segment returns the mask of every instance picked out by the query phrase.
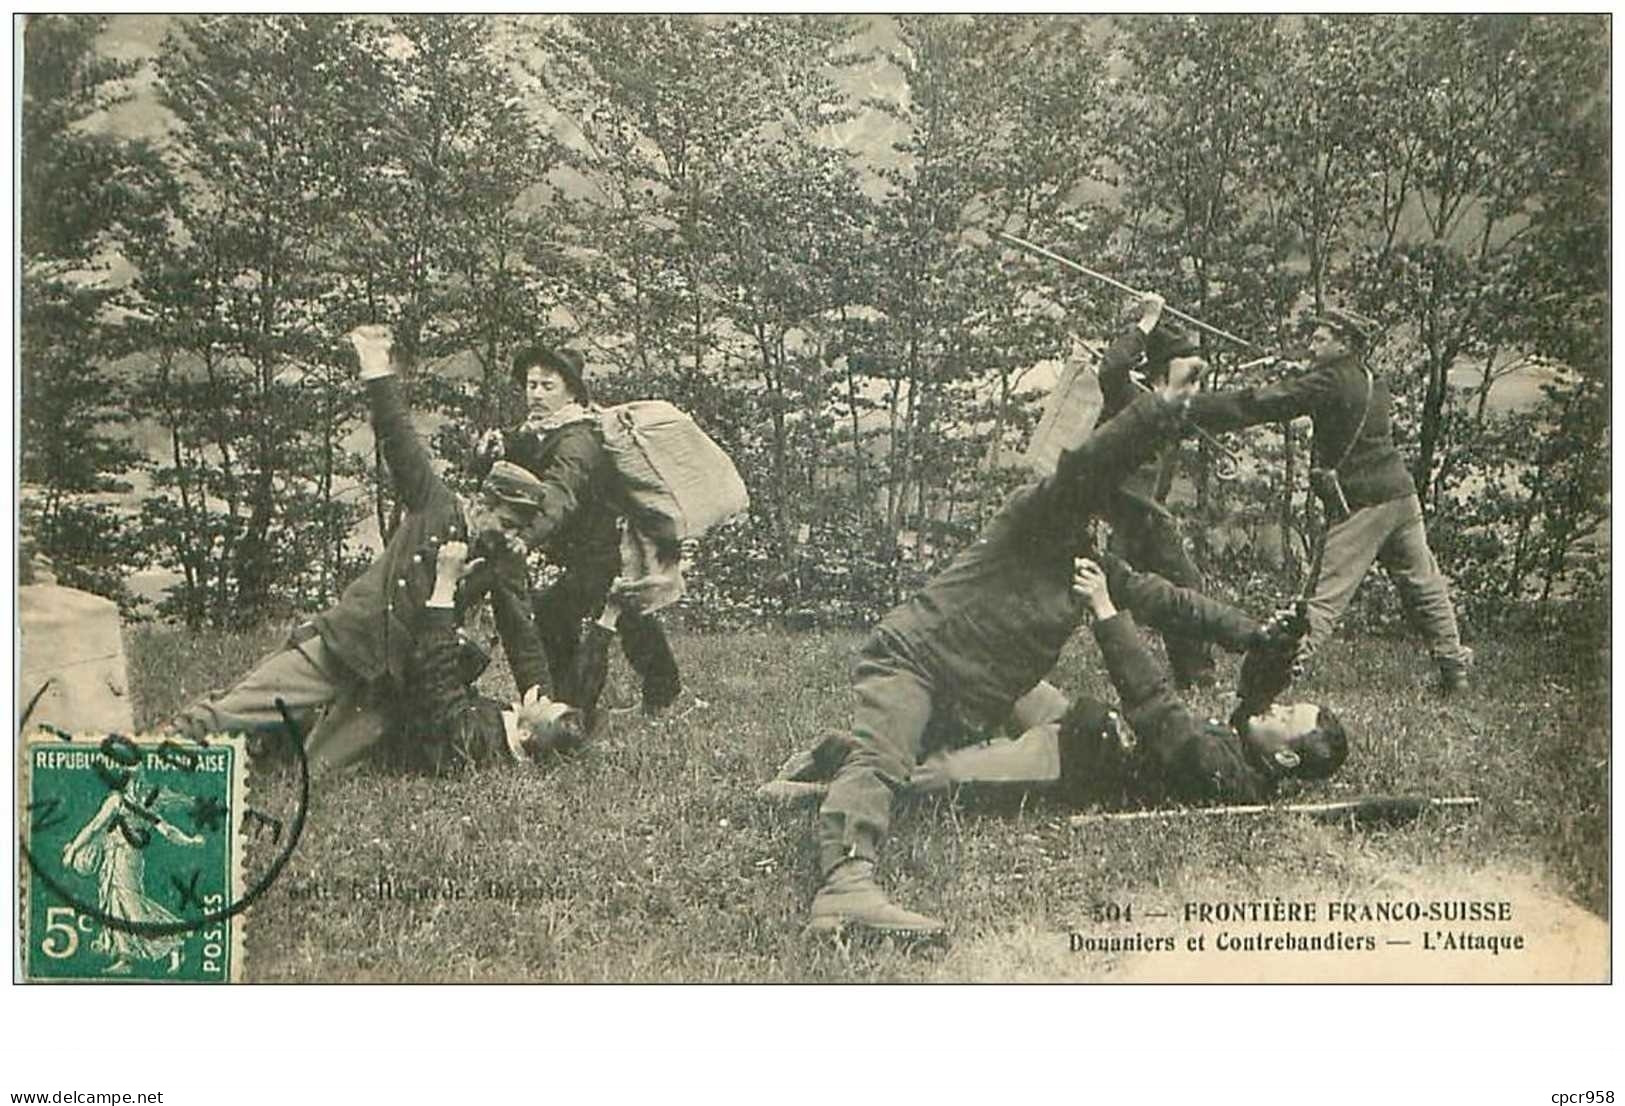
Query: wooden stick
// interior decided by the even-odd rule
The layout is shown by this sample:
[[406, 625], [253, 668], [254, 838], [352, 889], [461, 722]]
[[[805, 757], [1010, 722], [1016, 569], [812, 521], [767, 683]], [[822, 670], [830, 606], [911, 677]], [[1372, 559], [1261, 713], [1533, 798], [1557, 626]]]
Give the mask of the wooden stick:
[[1074, 826], [1198, 817], [1204, 818], [1254, 815], [1270, 813], [1318, 815], [1371, 813], [1395, 810], [1419, 814], [1423, 809], [1478, 806], [1479, 798], [1472, 796], [1438, 798], [1415, 796], [1366, 796], [1356, 800], [1281, 805], [1271, 804], [1237, 805], [1206, 807], [1180, 807], [1134, 811], [1108, 812], [1072, 815], [1068, 822]]
[[[995, 236], [1030, 252], [1061, 264], [1075, 271], [1100, 281], [1136, 297], [1145, 297], [1147, 293], [1133, 288], [1103, 273], [1093, 270], [1039, 245], [999, 229], [993, 232]], [[1213, 335], [1248, 348], [1262, 350], [1261, 346], [1197, 319], [1170, 306], [1165, 306], [1164, 311]]]

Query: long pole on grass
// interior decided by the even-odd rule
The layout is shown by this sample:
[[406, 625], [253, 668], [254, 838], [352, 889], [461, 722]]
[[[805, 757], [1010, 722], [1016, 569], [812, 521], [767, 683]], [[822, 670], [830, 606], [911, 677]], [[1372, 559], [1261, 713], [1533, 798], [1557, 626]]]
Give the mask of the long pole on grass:
[[1476, 807], [1479, 803], [1477, 796], [1435, 797], [1407, 796], [1365, 796], [1358, 799], [1317, 803], [1232, 805], [1205, 807], [1181, 807], [1132, 811], [1092, 813], [1070, 816], [1069, 823], [1074, 826], [1083, 826], [1116, 823], [1236, 817], [1275, 813], [1307, 815], [1324, 818], [1346, 814], [1355, 816], [1399, 818], [1414, 818], [1427, 809]]

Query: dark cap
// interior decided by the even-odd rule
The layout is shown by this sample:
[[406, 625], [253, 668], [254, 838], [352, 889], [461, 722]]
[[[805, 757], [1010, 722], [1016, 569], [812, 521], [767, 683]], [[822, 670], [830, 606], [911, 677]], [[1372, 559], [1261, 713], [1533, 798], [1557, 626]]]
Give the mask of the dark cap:
[[591, 403], [591, 393], [585, 379], [585, 360], [578, 351], [570, 348], [555, 348], [543, 345], [535, 345], [520, 350], [514, 357], [513, 370], [516, 382], [522, 384], [529, 369], [536, 366], [543, 366], [559, 373], [575, 400], [583, 405]]
[[486, 498], [529, 512], [540, 510], [543, 500], [543, 486], [540, 480], [526, 469], [510, 461], [497, 460], [485, 479], [480, 491]]
[[1321, 313], [1310, 317], [1311, 325], [1328, 327], [1356, 345], [1362, 350], [1367, 349], [1380, 337], [1383, 328], [1377, 321], [1350, 309], [1338, 307], [1330, 307]]

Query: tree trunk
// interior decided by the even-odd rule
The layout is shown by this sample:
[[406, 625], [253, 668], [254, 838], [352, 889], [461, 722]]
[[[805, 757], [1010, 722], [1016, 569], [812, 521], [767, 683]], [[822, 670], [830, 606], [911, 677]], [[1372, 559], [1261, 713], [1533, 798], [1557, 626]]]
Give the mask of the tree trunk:
[[1293, 524], [1293, 496], [1296, 485], [1297, 450], [1294, 431], [1290, 420], [1278, 424], [1283, 440], [1283, 485], [1278, 503], [1277, 520], [1279, 529], [1282, 566], [1286, 574], [1295, 582], [1295, 588], [1304, 582], [1299, 578], [1300, 564], [1292, 546]]
[[1420, 443], [1418, 460], [1412, 475], [1419, 495], [1423, 497], [1423, 506], [1430, 514], [1434, 503], [1431, 475], [1435, 458], [1443, 431], [1443, 414], [1448, 391], [1448, 366], [1441, 363], [1441, 358], [1436, 354], [1430, 359], [1428, 380], [1419, 435]]

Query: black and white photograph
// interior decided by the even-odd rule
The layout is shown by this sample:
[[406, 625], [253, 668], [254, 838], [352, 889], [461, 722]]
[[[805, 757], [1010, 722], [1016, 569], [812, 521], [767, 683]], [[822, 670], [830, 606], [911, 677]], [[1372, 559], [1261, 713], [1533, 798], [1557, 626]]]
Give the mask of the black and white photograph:
[[330, 14], [14, 15], [16, 982], [47, 984], [1333, 984], [1611, 983], [1611, 16], [1607, 14]]

